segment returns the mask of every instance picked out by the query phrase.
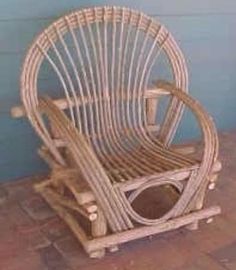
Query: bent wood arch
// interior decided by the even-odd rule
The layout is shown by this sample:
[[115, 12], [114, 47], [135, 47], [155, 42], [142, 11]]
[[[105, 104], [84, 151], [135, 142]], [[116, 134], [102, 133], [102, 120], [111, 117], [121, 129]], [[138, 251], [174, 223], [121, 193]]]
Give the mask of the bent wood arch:
[[[127, 136], [131, 148], [139, 141], [149, 140], [146, 130], [147, 121], [145, 112], [146, 108], [145, 91], [150, 83], [150, 77], [151, 71], [160, 54], [164, 52], [170, 64], [173, 76], [174, 84], [180, 89], [187, 91], [188, 85], [187, 71], [184, 58], [182, 53], [172, 36], [163, 25], [142, 13], [127, 8], [115, 7], [94, 7], [75, 11], [58, 19], [36, 37], [27, 54], [23, 65], [21, 79], [21, 95], [28, 116], [36, 130], [55, 156], [60, 160], [56, 150], [52, 143], [50, 134], [38, 110], [38, 97], [40, 93], [38, 82], [39, 72], [45, 60], [52, 69], [63, 90], [63, 94], [67, 101], [68, 113], [72, 122], [86, 137], [95, 150], [105, 156], [107, 152], [122, 152], [123, 138], [120, 130], [129, 129], [133, 131]], [[159, 140], [168, 146], [171, 142], [183, 111], [183, 104], [173, 96], [168, 108], [159, 133]]]

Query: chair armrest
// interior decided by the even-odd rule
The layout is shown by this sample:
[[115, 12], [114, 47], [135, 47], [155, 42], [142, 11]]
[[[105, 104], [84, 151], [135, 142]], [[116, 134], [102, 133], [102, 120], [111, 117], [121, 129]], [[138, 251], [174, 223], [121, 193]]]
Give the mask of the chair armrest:
[[164, 81], [158, 81], [156, 85], [158, 89], [159, 88], [165, 89], [169, 93], [177, 98], [187, 106], [194, 114], [198, 120], [202, 131], [204, 142], [204, 151], [201, 163], [200, 170], [206, 171], [210, 170], [217, 159], [218, 155], [218, 150], [219, 146], [217, 133], [212, 117], [208, 114], [200, 103], [182, 90], [178, 88], [174, 85], [168, 82]]
[[83, 135], [79, 133], [77, 129], [73, 125], [72, 123], [66, 116], [53, 102], [50, 98], [40, 98], [40, 110], [46, 115], [50, 122], [53, 127], [58, 133], [65, 143], [69, 150], [77, 161], [82, 173], [89, 174], [91, 177], [93, 173], [95, 175], [100, 175], [100, 177], [107, 177], [106, 173], [89, 144]]
[[40, 109], [48, 118], [58, 135], [65, 140], [67, 147], [71, 154], [78, 168], [94, 194], [99, 206], [101, 207], [113, 231], [120, 231], [133, 226], [120, 202], [109, 178], [103, 167], [96, 156], [93, 150], [83, 135], [79, 133], [70, 120], [66, 116], [53, 102], [50, 98], [42, 98], [39, 103]]

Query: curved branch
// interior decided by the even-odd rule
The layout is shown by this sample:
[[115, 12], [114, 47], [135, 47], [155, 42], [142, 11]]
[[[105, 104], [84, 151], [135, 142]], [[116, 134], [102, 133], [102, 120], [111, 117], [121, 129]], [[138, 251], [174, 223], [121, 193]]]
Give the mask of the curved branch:
[[212, 117], [208, 114], [199, 102], [187, 94], [182, 90], [178, 88], [172, 84], [168, 82], [162, 81], [157, 82], [157, 87], [163, 88], [172, 95], [176, 97], [188, 107], [194, 114], [198, 120], [202, 131], [204, 143], [204, 150], [203, 155], [199, 169], [197, 173], [192, 175], [189, 180], [186, 186], [185, 191], [181, 199], [175, 206], [176, 210], [176, 216], [183, 213], [187, 208], [189, 203], [197, 193], [200, 188], [208, 183], [210, 173], [212, 172], [214, 163], [216, 162], [218, 155], [218, 151], [219, 145], [217, 133]]
[[[203, 163], [207, 162], [213, 165], [213, 164], [216, 160], [218, 155], [218, 138], [215, 126], [212, 118], [198, 101], [189, 95], [184, 92], [183, 90], [178, 88], [172, 84], [168, 82], [164, 81], [158, 81], [156, 85], [157, 87], [167, 91], [168, 92], [172, 95], [178, 98], [182, 102], [191, 110], [198, 120], [203, 134], [205, 147], [202, 162]], [[155, 92], [155, 90], [153, 90], [153, 95]]]
[[72, 123], [66, 116], [53, 102], [50, 98], [40, 99], [40, 107], [49, 119], [52, 125], [67, 143], [68, 149], [71, 153], [79, 169], [95, 195], [97, 201], [103, 210], [112, 230], [117, 231], [125, 230], [133, 227], [133, 226], [126, 213], [117, 195], [114, 191], [109, 178], [93, 151], [89, 146], [84, 136], [78, 132], [78, 130], [74, 127]]

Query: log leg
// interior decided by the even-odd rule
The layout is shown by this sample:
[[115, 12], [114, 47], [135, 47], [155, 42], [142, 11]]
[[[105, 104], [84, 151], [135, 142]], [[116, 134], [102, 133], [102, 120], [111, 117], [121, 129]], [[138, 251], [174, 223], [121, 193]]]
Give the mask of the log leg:
[[[199, 210], [202, 209], [205, 195], [206, 189], [207, 188], [202, 188], [200, 192], [198, 194], [194, 204], [196, 205], [192, 208], [195, 210]], [[197, 220], [192, 223], [188, 225], [187, 224], [187, 229], [193, 231], [198, 229], [199, 227], [199, 221]]]
[[[93, 221], [92, 222], [92, 226], [91, 231], [92, 229], [92, 234], [93, 238], [97, 238], [106, 235], [107, 231], [107, 223], [102, 211], [98, 207], [97, 214], [97, 219]], [[90, 253], [89, 254], [90, 257], [93, 258], [102, 258], [105, 254], [105, 248], [103, 248], [98, 250], [97, 250]]]
[[[214, 189], [216, 180], [218, 175], [215, 173], [211, 175], [209, 182], [208, 182], [201, 188], [197, 194], [196, 199], [192, 208], [192, 209], [197, 210], [198, 210], [202, 209], [204, 201], [205, 196], [207, 189], [211, 189], [210, 190]], [[188, 230], [196, 230], [198, 229], [199, 221], [196, 221], [186, 226]], [[212, 222], [212, 218], [208, 218], [210, 219], [205, 222], [210, 223]]]
[[[208, 185], [208, 190], [210, 190], [210, 191], [215, 189], [216, 182], [218, 178], [218, 173], [214, 173], [214, 175], [213, 173], [210, 179], [210, 183]], [[207, 219], [206, 222], [207, 223], [209, 224], [210, 223], [213, 221], [213, 218], [211, 217]], [[221, 164], [220, 165], [221, 167]]]
[[[202, 209], [205, 195], [206, 189], [207, 188], [202, 188], [200, 192], [198, 194], [194, 204], [196, 205], [192, 208], [195, 210], [199, 210]], [[198, 229], [199, 227], [199, 220], [198, 220], [186, 226], [187, 229], [193, 231]]]

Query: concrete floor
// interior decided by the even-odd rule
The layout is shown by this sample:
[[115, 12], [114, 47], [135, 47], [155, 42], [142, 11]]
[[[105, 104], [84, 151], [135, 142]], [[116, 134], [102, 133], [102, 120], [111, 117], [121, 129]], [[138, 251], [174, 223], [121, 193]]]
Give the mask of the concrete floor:
[[182, 229], [164, 234], [132, 242], [122, 245], [119, 251], [113, 254], [109, 253], [102, 260], [95, 260], [89, 259], [68, 229], [38, 195], [34, 193], [31, 186], [33, 182], [40, 181], [40, 178], [29, 179], [8, 184], [1, 184], [0, 189], [0, 270], [92, 270], [98, 269], [117, 270], [206, 270], [221, 270], [225, 269], [236, 270], [236, 148], [236, 132], [231, 133], [223, 133], [220, 138], [220, 158], [223, 163], [223, 168], [216, 189], [208, 192], [207, 205], [214, 205], [219, 204], [222, 208], [223, 213], [215, 218], [213, 223], [209, 224], [201, 223], [199, 230], [192, 232]]

